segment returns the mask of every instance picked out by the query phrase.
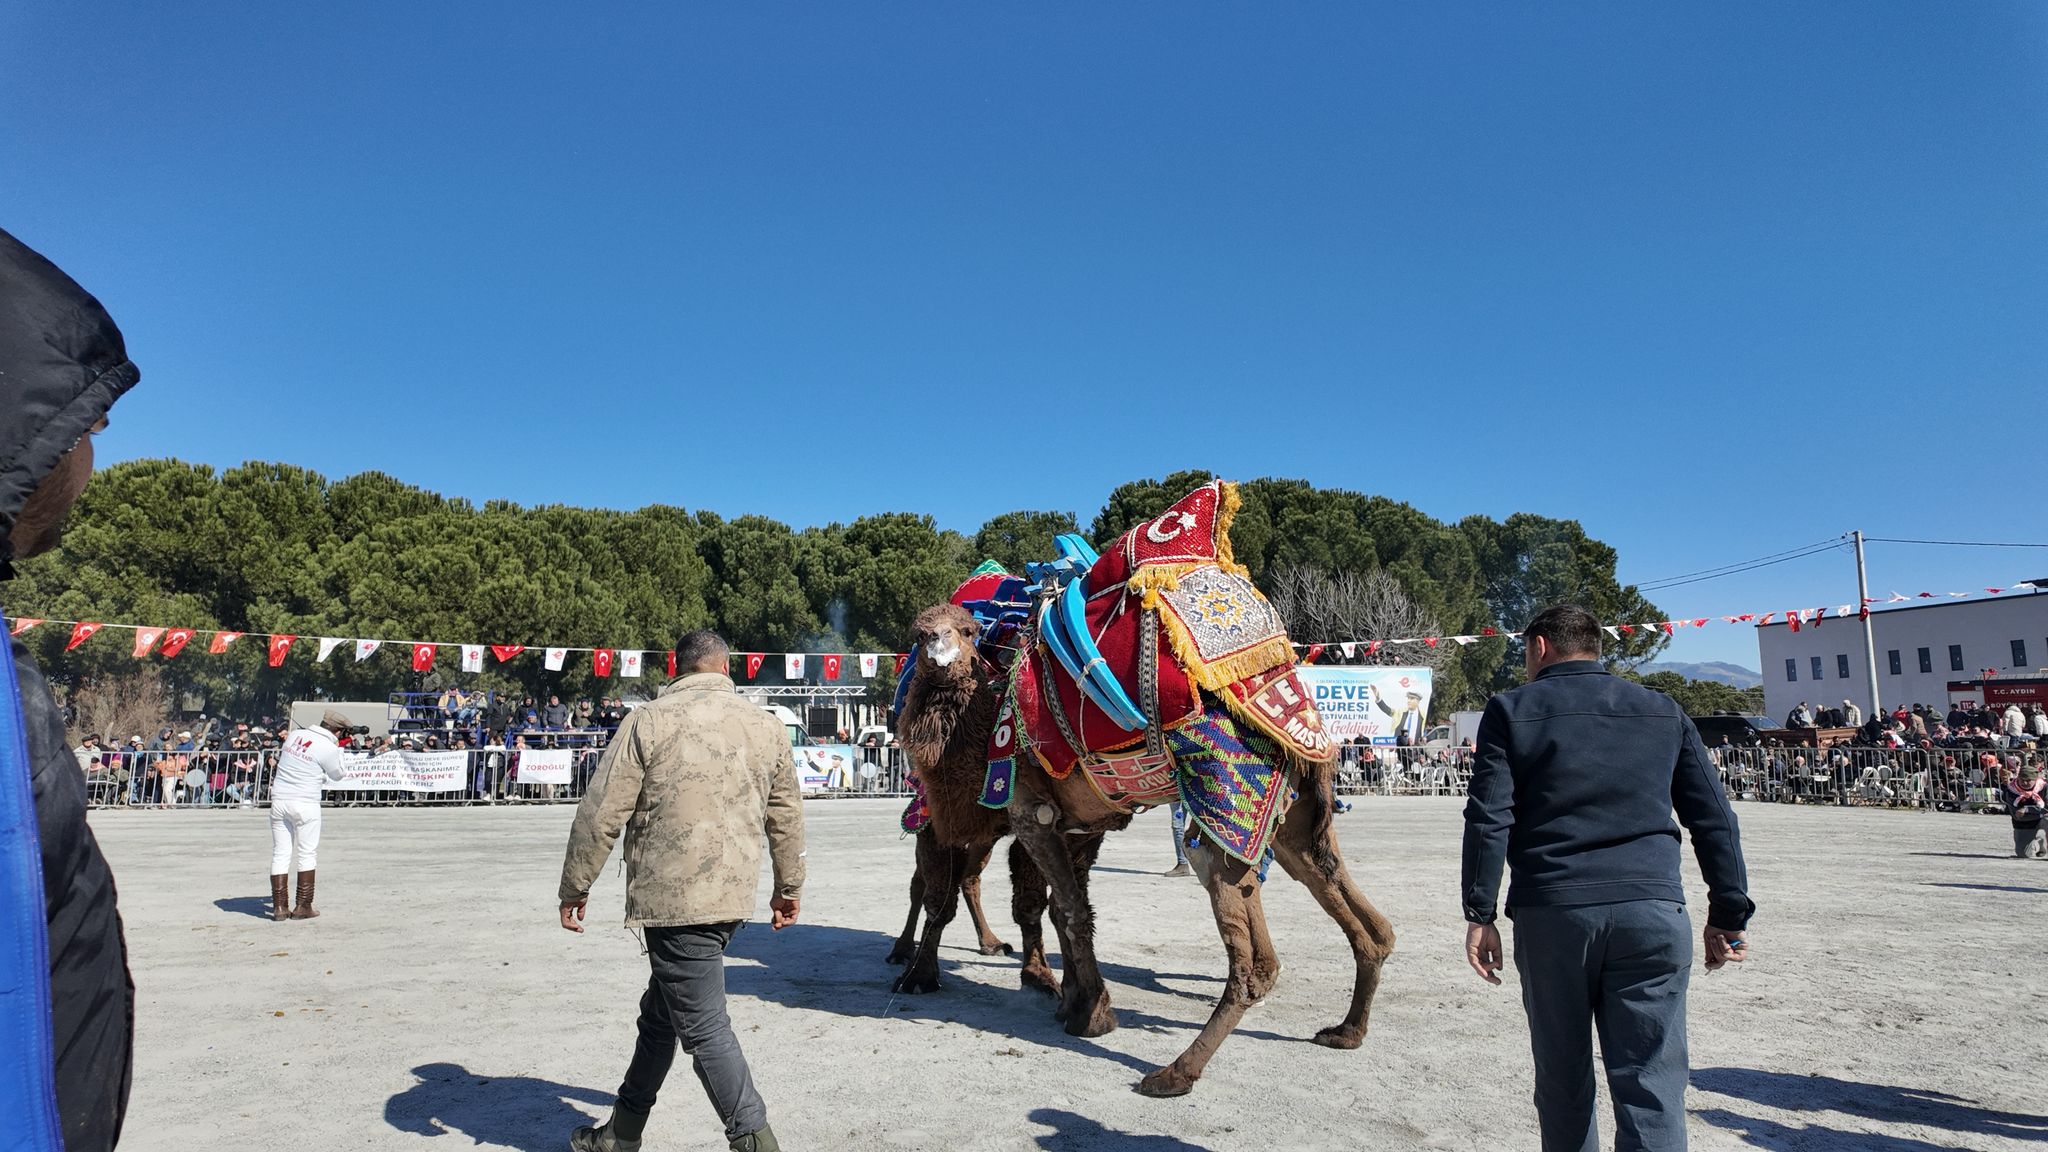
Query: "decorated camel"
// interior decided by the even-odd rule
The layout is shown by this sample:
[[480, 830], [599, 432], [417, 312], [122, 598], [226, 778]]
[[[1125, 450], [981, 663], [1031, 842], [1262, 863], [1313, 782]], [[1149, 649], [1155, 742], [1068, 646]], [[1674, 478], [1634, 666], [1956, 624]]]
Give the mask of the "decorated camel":
[[[1046, 884], [1063, 955], [1059, 1016], [1070, 1034], [1097, 1037], [1117, 1027], [1096, 958], [1086, 870], [1104, 833], [1126, 826], [1136, 811], [1178, 799], [1190, 811], [1189, 854], [1208, 892], [1229, 963], [1223, 995], [1199, 1035], [1172, 1063], [1145, 1076], [1139, 1091], [1160, 1097], [1187, 1093], [1247, 1009], [1268, 995], [1281, 969], [1261, 904], [1262, 861], [1269, 851], [1343, 929], [1357, 966], [1349, 1011], [1312, 1041], [1332, 1048], [1360, 1046], [1383, 963], [1394, 947], [1394, 930], [1347, 874], [1332, 827], [1335, 749], [1295, 668], [1292, 648], [1277, 615], [1231, 556], [1227, 532], [1238, 501], [1233, 485], [1211, 482], [1123, 536], [1101, 557], [1075, 537], [1062, 538], [1059, 562], [1032, 566], [1034, 604], [1008, 677], [974, 661], [932, 684], [918, 721], [948, 733], [948, 749], [986, 735], [987, 761], [978, 795], [949, 787], [945, 811], [957, 827], [980, 818], [966, 808], [1005, 805], [1017, 844]], [[919, 617], [919, 639], [933, 655], [969, 640], [972, 620], [940, 606]], [[1034, 898], [1019, 897], [1019, 923]]]
[[[916, 859], [907, 924], [887, 959], [908, 965], [893, 987], [898, 992], [928, 993], [939, 988], [938, 949], [944, 932], [964, 897], [984, 956], [1011, 951], [991, 932], [980, 904], [980, 877], [998, 842], [1011, 831], [1006, 796], [986, 796], [987, 752], [998, 705], [996, 689], [1015, 649], [1016, 624], [1023, 619], [1022, 581], [986, 565], [946, 603], [924, 610], [912, 626], [912, 663], [902, 680], [896, 737], [914, 770], [918, 793], [903, 817], [904, 831], [916, 833]], [[1048, 889], [1033, 860], [1013, 842], [1010, 852], [1013, 916], [1023, 936], [1022, 984], [1057, 994], [1059, 982], [1047, 963], [1043, 934]], [[1082, 889], [1101, 839], [1076, 846]], [[916, 933], [920, 910], [926, 919], [923, 934]]]

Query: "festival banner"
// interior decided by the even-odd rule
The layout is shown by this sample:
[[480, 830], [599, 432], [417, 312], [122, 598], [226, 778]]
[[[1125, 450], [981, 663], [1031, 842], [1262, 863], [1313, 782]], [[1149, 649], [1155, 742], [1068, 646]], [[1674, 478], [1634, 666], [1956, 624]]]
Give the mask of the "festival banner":
[[356, 640], [354, 656], [356, 662], [360, 663], [380, 649], [381, 645], [381, 640]]
[[468, 673], [481, 673], [484, 669], [484, 645], [464, 644], [460, 646], [461, 652], [461, 671]]
[[342, 759], [344, 773], [342, 779], [326, 781], [323, 787], [329, 791], [363, 790], [432, 793], [463, 791], [467, 786], [466, 775], [469, 753], [461, 751], [413, 752], [391, 751], [374, 756], [344, 752]]
[[619, 654], [619, 675], [623, 678], [639, 678], [642, 673], [642, 667], [644, 652], [639, 650], [622, 650]]
[[1322, 666], [1297, 668], [1297, 676], [1307, 685], [1332, 742], [1349, 743], [1364, 735], [1374, 745], [1422, 745], [1433, 683], [1431, 669], [1420, 667], [1378, 666]]
[[185, 628], [173, 628], [168, 631], [158, 651], [163, 658], [172, 659], [182, 652], [194, 635], [194, 630]]
[[799, 681], [804, 678], [806, 657], [800, 653], [787, 653], [785, 657], [785, 678], [792, 681]]
[[853, 787], [854, 773], [860, 761], [858, 752], [852, 745], [832, 744], [793, 747], [792, 754], [802, 793], [811, 793], [830, 790], [843, 790]]
[[160, 628], [137, 628], [136, 633], [133, 654], [134, 658], [140, 659], [145, 657], [163, 635], [165, 630]]
[[561, 671], [564, 665], [568, 649], [557, 647], [546, 648], [544, 659], [544, 668], [549, 671]]
[[337, 647], [347, 642], [345, 638], [331, 637], [322, 637], [319, 641], [319, 645], [316, 657], [316, 663], [323, 663], [327, 661]]
[[572, 782], [571, 770], [575, 753], [569, 749], [522, 749], [514, 753], [517, 759], [513, 780], [520, 784], [545, 784], [566, 785]]
[[879, 654], [864, 653], [859, 656], [860, 675], [864, 678], [872, 678], [878, 674], [880, 659]]

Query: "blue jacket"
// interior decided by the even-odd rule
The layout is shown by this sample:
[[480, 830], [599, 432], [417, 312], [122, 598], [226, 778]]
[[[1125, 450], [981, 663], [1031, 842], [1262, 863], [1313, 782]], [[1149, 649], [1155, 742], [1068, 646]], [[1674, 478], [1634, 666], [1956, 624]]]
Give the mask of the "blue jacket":
[[1742, 930], [1752, 913], [1736, 818], [1694, 725], [1672, 698], [1608, 674], [1596, 660], [1551, 664], [1527, 685], [1493, 696], [1480, 723], [1465, 815], [1462, 892], [1467, 922], [1493, 922], [1503, 862], [1511, 873], [1508, 908], [1583, 905], [1645, 899], [1685, 902], [1679, 867], [1680, 821], [1692, 833], [1695, 855], [1709, 887], [1709, 924], [1728, 930]]

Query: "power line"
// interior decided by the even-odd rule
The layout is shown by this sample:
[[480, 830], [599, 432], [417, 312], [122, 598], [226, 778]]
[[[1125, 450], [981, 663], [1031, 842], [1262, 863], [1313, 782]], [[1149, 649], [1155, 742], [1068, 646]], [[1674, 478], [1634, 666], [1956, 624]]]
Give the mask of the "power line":
[[1891, 538], [1865, 537], [1867, 542], [1875, 542], [1920, 545], [1979, 547], [1997, 548], [2048, 548], [2048, 543], [2012, 543]]
[[1636, 585], [1638, 591], [1651, 592], [1716, 579], [1811, 556], [1842, 548], [1847, 544], [1846, 538], [1839, 537], [1832, 540], [1820, 542], [1759, 558], [1662, 579], [1642, 582]]

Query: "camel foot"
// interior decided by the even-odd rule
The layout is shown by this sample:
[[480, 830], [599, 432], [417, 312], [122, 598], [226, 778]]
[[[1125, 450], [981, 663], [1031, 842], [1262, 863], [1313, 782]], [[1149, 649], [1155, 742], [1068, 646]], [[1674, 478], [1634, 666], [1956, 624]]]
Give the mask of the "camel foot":
[[1311, 1042], [1321, 1046], [1335, 1049], [1350, 1050], [1358, 1048], [1362, 1045], [1366, 1032], [1363, 1026], [1353, 1028], [1342, 1025], [1337, 1025], [1320, 1031], [1312, 1038]]
[[908, 963], [914, 956], [916, 950], [914, 944], [899, 940], [892, 948], [885, 962], [892, 965], [900, 965]]
[[1180, 1072], [1175, 1065], [1168, 1065], [1146, 1075], [1135, 1088], [1137, 1092], [1148, 1097], [1167, 1098], [1185, 1095], [1191, 1092], [1196, 1082], [1196, 1078]]
[[1117, 1019], [1106, 993], [1094, 1003], [1093, 1010], [1071, 1013], [1065, 1018], [1064, 1029], [1067, 1034], [1083, 1038], [1094, 1038], [1106, 1035], [1118, 1027]]
[[1060, 995], [1058, 977], [1049, 967], [1042, 965], [1027, 965], [1020, 971], [1020, 981], [1024, 988], [1035, 988], [1055, 997]]
[[905, 973], [892, 984], [892, 992], [898, 994], [922, 994], [940, 991], [940, 983], [936, 972], [922, 972], [913, 970]]
[[978, 950], [980, 955], [987, 956], [1002, 955], [1006, 956], [1014, 954], [1014, 950], [1009, 944], [999, 941], [986, 941], [981, 944]]

